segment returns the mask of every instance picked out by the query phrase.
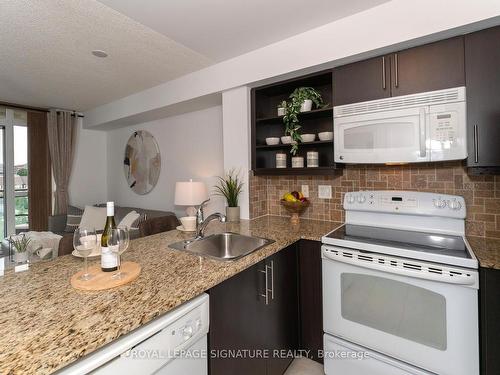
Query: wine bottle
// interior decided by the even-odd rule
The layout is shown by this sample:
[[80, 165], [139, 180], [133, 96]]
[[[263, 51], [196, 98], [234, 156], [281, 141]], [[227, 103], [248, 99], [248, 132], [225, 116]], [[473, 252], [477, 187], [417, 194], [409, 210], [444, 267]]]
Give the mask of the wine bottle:
[[111, 230], [116, 228], [114, 216], [114, 202], [107, 202], [106, 206], [107, 210], [107, 217], [105, 226], [102, 234], [101, 241], [101, 268], [103, 272], [111, 272], [117, 270], [117, 258], [116, 253], [112, 252], [108, 245], [108, 239], [111, 234]]

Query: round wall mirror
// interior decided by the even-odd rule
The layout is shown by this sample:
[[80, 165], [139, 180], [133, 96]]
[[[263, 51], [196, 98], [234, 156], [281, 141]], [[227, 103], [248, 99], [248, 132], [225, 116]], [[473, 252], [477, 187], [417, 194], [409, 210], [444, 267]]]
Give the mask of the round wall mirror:
[[142, 195], [149, 193], [154, 188], [158, 181], [161, 168], [161, 160], [160, 151], [157, 143], [152, 134], [143, 130], [133, 132], [126, 145], [124, 159], [124, 172], [129, 187], [136, 193]]

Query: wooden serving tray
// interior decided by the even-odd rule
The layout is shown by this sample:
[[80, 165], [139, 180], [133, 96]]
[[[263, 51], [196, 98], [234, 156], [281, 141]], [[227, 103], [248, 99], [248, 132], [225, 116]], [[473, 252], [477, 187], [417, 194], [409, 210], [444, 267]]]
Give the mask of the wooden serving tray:
[[89, 280], [80, 280], [79, 277], [85, 272], [82, 270], [71, 277], [71, 285], [76, 289], [88, 291], [96, 291], [109, 289], [121, 286], [134, 281], [139, 275], [141, 271], [141, 266], [137, 263], [128, 261], [121, 264], [121, 271], [127, 275], [120, 279], [113, 279], [112, 276], [117, 272], [103, 272], [99, 266], [89, 267], [89, 273], [94, 277]]

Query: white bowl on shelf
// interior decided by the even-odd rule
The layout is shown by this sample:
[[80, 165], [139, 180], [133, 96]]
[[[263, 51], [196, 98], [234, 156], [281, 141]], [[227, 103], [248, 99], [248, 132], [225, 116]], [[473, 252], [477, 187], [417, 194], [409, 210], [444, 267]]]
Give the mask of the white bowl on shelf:
[[302, 134], [301, 136], [302, 142], [313, 142], [315, 140], [316, 136], [316, 134]]
[[266, 138], [265, 141], [267, 145], [278, 145], [280, 142], [280, 138], [278, 137], [268, 137], [270, 138]]
[[281, 138], [281, 142], [284, 144], [292, 144], [292, 137], [290, 136], [282, 136]]
[[318, 136], [321, 141], [328, 141], [333, 140], [333, 132], [321, 132], [317, 134], [319, 135]]

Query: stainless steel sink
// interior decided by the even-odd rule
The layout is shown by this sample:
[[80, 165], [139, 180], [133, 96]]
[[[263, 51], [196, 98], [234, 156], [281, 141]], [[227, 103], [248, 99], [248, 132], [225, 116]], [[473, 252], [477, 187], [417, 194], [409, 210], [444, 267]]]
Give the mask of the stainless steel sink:
[[227, 232], [223, 233], [210, 235], [200, 239], [182, 241], [168, 245], [174, 249], [186, 251], [196, 255], [221, 260], [235, 260], [251, 253], [265, 246], [274, 242], [268, 239]]

